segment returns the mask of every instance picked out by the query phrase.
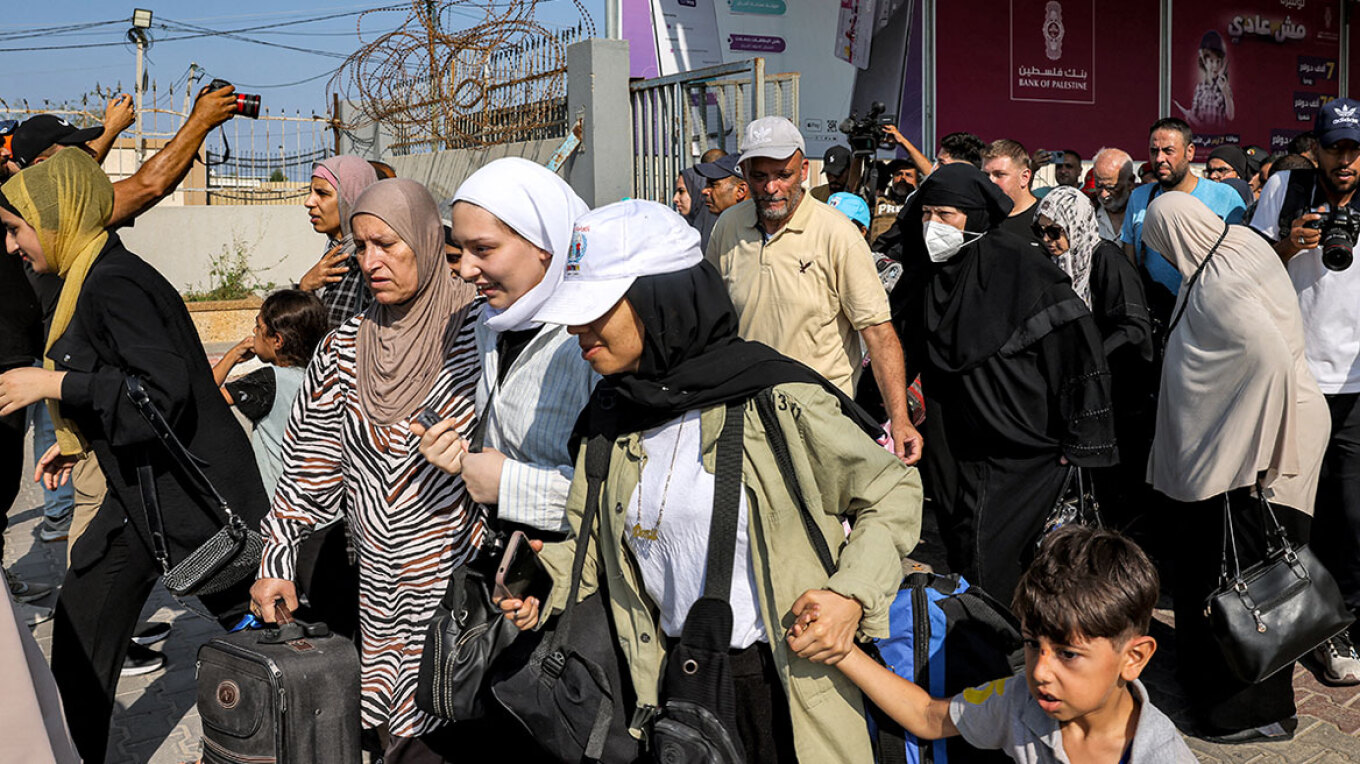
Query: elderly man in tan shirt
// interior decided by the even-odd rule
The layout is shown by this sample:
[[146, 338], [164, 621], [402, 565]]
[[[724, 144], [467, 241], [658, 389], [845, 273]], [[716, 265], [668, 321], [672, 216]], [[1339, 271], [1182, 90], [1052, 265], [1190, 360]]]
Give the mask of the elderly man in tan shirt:
[[895, 452], [906, 464], [914, 464], [921, 455], [922, 438], [910, 422], [907, 406], [905, 370], [901, 345], [891, 324], [888, 302], [865, 240], [848, 218], [808, 195], [803, 188], [808, 172], [804, 140], [794, 124], [783, 117], [764, 117], [748, 124], [741, 142], [741, 166], [752, 197], [724, 211], [713, 231], [705, 257], [720, 270], [739, 316], [739, 334], [746, 339], [762, 342], [818, 371], [850, 396], [862, 367], [861, 339], [873, 361], [872, 368], [890, 418]]

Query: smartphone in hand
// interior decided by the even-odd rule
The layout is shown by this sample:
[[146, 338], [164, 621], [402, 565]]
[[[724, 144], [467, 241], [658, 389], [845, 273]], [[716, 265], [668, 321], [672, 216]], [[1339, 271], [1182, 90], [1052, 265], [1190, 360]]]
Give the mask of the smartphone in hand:
[[516, 531], [511, 536], [496, 574], [494, 591], [496, 599], [512, 598], [521, 600], [531, 596], [537, 598], [540, 603], [546, 602], [552, 586], [552, 578], [530, 545], [528, 537], [521, 531]]

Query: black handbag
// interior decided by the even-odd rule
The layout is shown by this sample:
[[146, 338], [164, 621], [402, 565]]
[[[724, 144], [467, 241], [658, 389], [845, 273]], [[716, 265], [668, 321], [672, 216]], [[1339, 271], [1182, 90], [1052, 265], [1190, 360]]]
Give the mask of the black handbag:
[[1102, 527], [1098, 503], [1093, 492], [1093, 487], [1085, 475], [1085, 471], [1075, 465], [1069, 464], [1063, 483], [1053, 506], [1049, 511], [1042, 530], [1036, 542], [1036, 546], [1040, 545], [1048, 534], [1062, 527], [1073, 524], [1094, 527]]
[[[475, 558], [455, 570], [437, 607], [427, 626], [417, 681], [416, 704], [422, 711], [452, 722], [467, 721], [484, 717], [488, 700], [487, 685], [492, 664], [518, 636], [519, 632], [502, 614], [492, 599], [495, 570], [505, 544], [504, 534], [499, 530], [494, 505], [487, 508], [486, 530]], [[481, 453], [488, 417], [482, 416], [469, 436], [468, 453]], [[488, 404], [496, 398], [493, 389]]]
[[729, 652], [734, 617], [729, 602], [733, 573], [740, 504], [743, 431], [743, 403], [728, 404], [724, 425], [717, 441], [714, 497], [707, 556], [704, 593], [689, 609], [678, 645], [669, 651], [662, 687], [662, 706], [651, 727], [651, 751], [653, 760], [661, 764], [692, 762], [699, 764], [741, 764], [745, 759], [736, 724], [736, 704]]
[[443, 719], [456, 722], [480, 718], [485, 715], [485, 683], [491, 663], [518, 637], [518, 631], [502, 614], [492, 600], [486, 575], [469, 565], [463, 565], [454, 571], [445, 593], [427, 627], [417, 682], [416, 703], [421, 710]]
[[1229, 497], [1224, 496], [1224, 542], [1219, 586], [1206, 600], [1206, 613], [1210, 626], [1230, 669], [1245, 683], [1256, 684], [1298, 660], [1321, 643], [1345, 630], [1354, 621], [1334, 580], [1305, 545], [1291, 545], [1275, 513], [1257, 485], [1258, 500], [1266, 521], [1267, 559], [1242, 571], [1237, 549]]
[[245, 521], [233, 512], [227, 502], [203, 472], [196, 458], [185, 448], [145, 390], [140, 378], [129, 374], [125, 379], [127, 395], [140, 415], [146, 420], [168, 452], [189, 479], [194, 480], [211, 495], [223, 517], [223, 526], [176, 565], [171, 565], [162, 515], [156, 491], [155, 476], [148, 457], [137, 467], [137, 480], [155, 557], [163, 572], [162, 583], [176, 596], [197, 596], [219, 592], [258, 572], [263, 550], [263, 540], [258, 532], [247, 527]]
[[581, 579], [599, 509], [601, 488], [608, 471], [612, 443], [601, 435], [589, 440], [586, 453], [587, 495], [572, 566], [570, 587], [563, 611], [538, 632], [524, 632], [501, 657], [490, 685], [495, 699], [526, 728], [539, 747], [565, 764], [577, 764], [584, 760], [618, 764], [632, 764], [640, 755], [640, 741], [629, 733], [628, 687], [612, 624], [603, 575], [599, 581], [600, 590], [578, 601]]

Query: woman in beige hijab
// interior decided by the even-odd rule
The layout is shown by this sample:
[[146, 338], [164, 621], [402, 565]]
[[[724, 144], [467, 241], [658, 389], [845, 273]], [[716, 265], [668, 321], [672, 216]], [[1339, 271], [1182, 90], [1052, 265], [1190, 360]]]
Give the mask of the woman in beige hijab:
[[351, 528], [359, 566], [359, 641], [362, 683], [361, 709], [364, 728], [378, 730], [387, 764], [438, 759], [432, 734], [443, 722], [417, 709], [414, 700], [425, 629], [454, 569], [478, 546], [483, 524], [461, 478], [441, 471], [422, 457], [409, 425], [428, 409], [439, 419], [453, 419], [462, 437], [469, 437], [474, 423], [474, 397], [479, 368], [473, 332], [482, 306], [471, 286], [450, 276], [443, 253], [444, 235], [436, 203], [424, 187], [410, 180], [388, 179], [370, 185], [355, 202], [351, 218], [358, 262], [375, 303], [328, 334], [313, 358], [284, 436], [283, 469], [270, 511], [261, 527], [267, 543], [259, 577], [252, 589], [253, 607], [265, 621], [273, 621], [276, 597], [296, 608], [297, 549], [312, 529], [344, 514]]
[[1329, 409], [1305, 361], [1302, 321], [1294, 289], [1277, 256], [1263, 239], [1246, 227], [1227, 225], [1190, 194], [1168, 191], [1151, 204], [1144, 227], [1145, 243], [1165, 255], [1185, 277], [1167, 341], [1153, 446], [1148, 468], [1148, 481], [1177, 504], [1166, 527], [1176, 538], [1176, 628], [1179, 668], [1205, 735], [1230, 740], [1289, 737], [1296, 725], [1290, 668], [1252, 687], [1233, 680], [1208, 629], [1202, 603], [1217, 584], [1222, 550], [1224, 495], [1231, 506], [1243, 568], [1263, 558], [1266, 526], [1251, 488], [1260, 485], [1293, 542], [1307, 542], [1318, 477], [1330, 427]]

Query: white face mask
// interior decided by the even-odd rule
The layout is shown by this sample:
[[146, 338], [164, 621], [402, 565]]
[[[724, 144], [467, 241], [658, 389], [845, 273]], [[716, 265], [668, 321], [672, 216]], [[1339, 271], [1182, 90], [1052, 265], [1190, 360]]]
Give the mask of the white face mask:
[[969, 241], [975, 240], [982, 235], [963, 231], [945, 223], [931, 220], [924, 222], [923, 227], [925, 245], [929, 256], [932, 261], [938, 263], [944, 262], [951, 258]]

